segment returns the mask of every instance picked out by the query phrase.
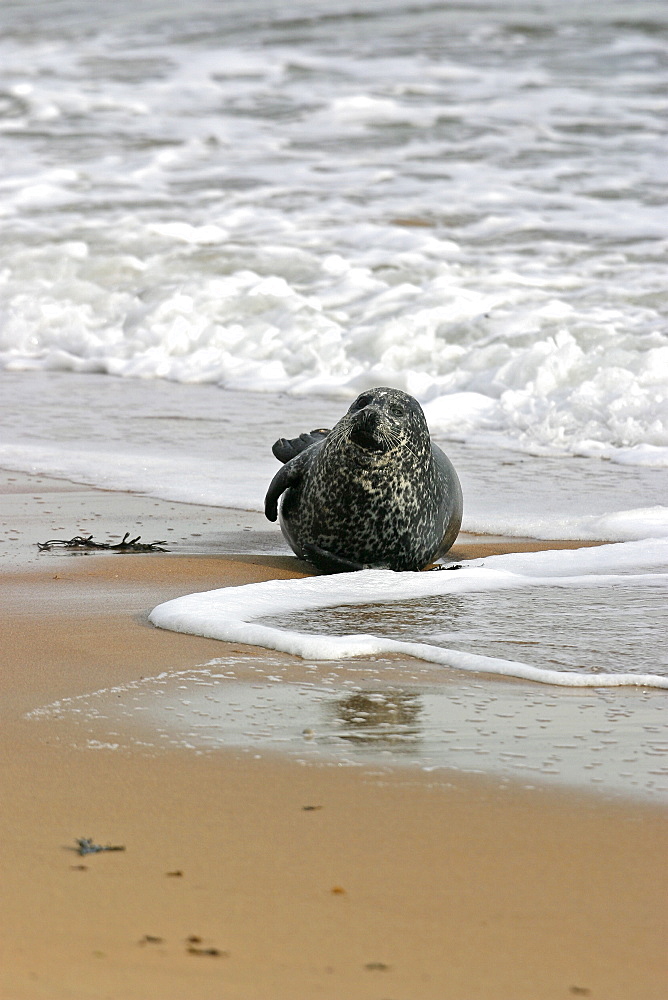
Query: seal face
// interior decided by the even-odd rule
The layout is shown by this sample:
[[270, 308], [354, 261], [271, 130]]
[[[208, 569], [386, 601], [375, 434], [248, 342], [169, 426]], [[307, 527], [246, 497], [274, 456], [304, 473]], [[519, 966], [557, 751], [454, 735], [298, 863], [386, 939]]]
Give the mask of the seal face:
[[278, 501], [281, 496], [280, 528], [295, 553], [327, 573], [377, 567], [399, 570], [418, 570], [450, 549], [458, 533], [462, 516], [462, 495], [458, 477], [446, 454], [431, 442], [425, 416], [418, 402], [405, 392], [381, 386], [361, 394], [331, 431], [320, 429], [291, 440], [279, 439], [272, 448], [275, 456], [285, 463], [271, 482], [265, 500], [266, 517], [274, 522], [278, 515]]

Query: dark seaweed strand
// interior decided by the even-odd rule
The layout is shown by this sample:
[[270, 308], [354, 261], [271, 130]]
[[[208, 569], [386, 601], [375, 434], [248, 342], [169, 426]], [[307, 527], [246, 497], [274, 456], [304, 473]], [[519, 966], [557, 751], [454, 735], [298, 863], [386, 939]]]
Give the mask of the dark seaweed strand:
[[83, 536], [79, 535], [67, 540], [63, 539], [52, 539], [42, 543], [38, 542], [37, 545], [40, 551], [47, 551], [54, 547], [96, 549], [100, 550], [121, 551], [146, 552], [154, 551], [163, 552], [168, 550], [162, 547], [166, 544], [166, 540], [161, 540], [148, 543], [140, 543], [141, 536], [128, 540], [131, 533], [127, 532], [121, 542], [115, 543], [94, 541], [92, 536]]
[[91, 838], [77, 838], [76, 840], [78, 853], [82, 856], [97, 853], [111, 851], [124, 851], [126, 846], [120, 845], [103, 845], [95, 844]]

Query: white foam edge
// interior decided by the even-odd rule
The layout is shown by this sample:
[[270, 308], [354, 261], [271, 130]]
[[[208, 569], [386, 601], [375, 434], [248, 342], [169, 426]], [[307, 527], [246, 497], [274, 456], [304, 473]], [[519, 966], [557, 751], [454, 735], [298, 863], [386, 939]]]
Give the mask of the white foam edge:
[[[456, 571], [429, 573], [397, 573], [387, 570], [365, 570], [354, 573], [265, 582], [187, 595], [159, 605], [149, 614], [149, 620], [159, 628], [267, 648], [313, 660], [339, 660], [355, 657], [396, 653], [464, 671], [499, 675], [553, 685], [572, 687], [604, 687], [637, 686], [668, 689], [668, 677], [654, 674], [610, 673], [558, 671], [511, 660], [458, 651], [426, 643], [401, 641], [365, 634], [349, 636], [313, 635], [256, 623], [258, 618], [342, 605], [358, 605], [467, 592], [534, 587], [630, 586], [668, 584], [668, 573], [618, 574], [587, 572], [596, 559], [589, 550], [565, 550], [547, 553], [525, 553], [518, 557], [490, 557], [483, 566], [479, 560]], [[646, 543], [627, 543], [599, 548], [601, 567], [609, 570], [616, 560], [609, 550], [621, 549], [620, 569], [636, 556], [645, 565], [665, 565], [668, 549], [667, 540], [656, 540], [650, 548]], [[570, 563], [576, 574], [567, 576], [522, 574], [516, 569], [533, 561], [528, 557], [548, 555], [548, 571]]]

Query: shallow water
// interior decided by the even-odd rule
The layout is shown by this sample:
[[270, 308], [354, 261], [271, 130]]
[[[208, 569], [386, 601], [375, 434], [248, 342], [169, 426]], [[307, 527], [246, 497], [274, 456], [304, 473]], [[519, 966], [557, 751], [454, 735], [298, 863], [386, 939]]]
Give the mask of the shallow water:
[[447, 781], [448, 771], [483, 774], [531, 787], [558, 786], [630, 798], [639, 797], [659, 803], [668, 803], [668, 769], [666, 765], [665, 692], [633, 691], [558, 692], [488, 679], [462, 681], [453, 676], [439, 677], [423, 666], [383, 660], [346, 665], [306, 664], [295, 681], [292, 665], [269, 655], [260, 662], [231, 657], [193, 670], [167, 674], [45, 706], [30, 714], [36, 722], [44, 718], [57, 721], [60, 737], [83, 749], [116, 750], [130, 748], [153, 754], [176, 748], [201, 753], [224, 749], [247, 753], [282, 753], [307, 763], [381, 767], [397, 766], [439, 774], [439, 781]]
[[[268, 650], [261, 658], [235, 657], [219, 665], [148, 680], [141, 686], [82, 696], [52, 709], [62, 720], [61, 737], [82, 747], [129, 746], [159, 753], [161, 747], [192, 747], [192, 751], [286, 752], [300, 759], [415, 768], [458, 769], [539, 785], [545, 782], [663, 801], [665, 794], [664, 692], [642, 689], [576, 690], [470, 675], [400, 657], [337, 663], [276, 657]], [[163, 524], [177, 525], [170, 538], [171, 551], [288, 552], [279, 531], [253, 511], [231, 520], [254, 530], [229, 533], [230, 512], [217, 511], [216, 502], [258, 508], [275, 464], [268, 451], [276, 433], [318, 425], [340, 412], [340, 403], [278, 396], [263, 397], [264, 409], [252, 405], [257, 396], [200, 386], [38, 372], [4, 374], [2, 463], [106, 486], [103, 507], [85, 500], [81, 512], [103, 514], [82, 526], [104, 533], [114, 510], [113, 489], [134, 488], [139, 531], [160, 537]], [[510, 591], [473, 588], [466, 593], [380, 601], [377, 592], [359, 598], [362, 604], [280, 614], [280, 627], [353, 637], [361, 631], [565, 670], [665, 673], [665, 565], [657, 558], [662, 542], [640, 541], [618, 546], [512, 557], [520, 575]], [[501, 530], [510, 517], [520, 535], [587, 524], [596, 516], [599, 528], [618, 516], [641, 537], [658, 526], [629, 511], [656, 506], [665, 495], [665, 469], [628, 468], [598, 460], [532, 457], [445, 441], [463, 477], [467, 510], [492, 530]], [[177, 509], [163, 523], [154, 519], [150, 494], [210, 504], [198, 538], [185, 537]], [[579, 560], [582, 573], [598, 572], [597, 585], [560, 586], [567, 561]], [[461, 573], [414, 574], [421, 584], [455, 585]], [[553, 580], [557, 586], [533, 587], [526, 573]], [[255, 598], [249, 590], [244, 602], [253, 611]], [[320, 579], [325, 591], [337, 582]]]
[[307, 613], [286, 614], [279, 619], [265, 619], [265, 623], [321, 635], [347, 635], [369, 632], [394, 639], [425, 642], [460, 651], [530, 663], [542, 667], [570, 671], [652, 673], [668, 675], [668, 652], [664, 638], [668, 632], [667, 586], [664, 577], [653, 586], [647, 584], [625, 588], [618, 585], [570, 588], [564, 586], [545, 589], [516, 588], [505, 592], [449, 594], [412, 600], [325, 609]]

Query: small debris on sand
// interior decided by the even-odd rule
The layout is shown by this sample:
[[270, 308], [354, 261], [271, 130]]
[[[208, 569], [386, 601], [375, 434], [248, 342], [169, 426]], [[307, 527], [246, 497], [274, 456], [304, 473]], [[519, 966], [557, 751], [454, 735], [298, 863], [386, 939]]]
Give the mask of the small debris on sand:
[[125, 851], [125, 846], [121, 845], [103, 845], [95, 844], [91, 838], [76, 838], [78, 852], [81, 856], [103, 852], [120, 851]]
[[187, 945], [187, 952], [194, 955], [214, 957], [229, 957], [229, 952], [213, 947], [200, 947], [203, 939], [197, 935], [191, 935], [186, 939]]

